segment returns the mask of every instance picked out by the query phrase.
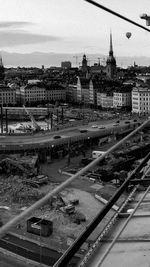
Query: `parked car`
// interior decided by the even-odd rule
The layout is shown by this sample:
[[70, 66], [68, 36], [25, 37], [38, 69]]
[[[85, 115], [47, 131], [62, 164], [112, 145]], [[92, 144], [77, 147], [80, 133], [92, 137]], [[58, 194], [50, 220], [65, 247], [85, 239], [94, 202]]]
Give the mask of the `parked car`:
[[107, 127], [103, 126], [98, 126], [99, 129], [105, 129]]
[[98, 126], [96, 125], [92, 125], [92, 128], [98, 128]]
[[81, 128], [80, 133], [86, 133], [88, 131], [86, 129], [82, 129]]
[[61, 138], [61, 136], [57, 135], [52, 138], [57, 139]]
[[126, 124], [129, 124], [131, 122], [129, 121], [125, 121]]

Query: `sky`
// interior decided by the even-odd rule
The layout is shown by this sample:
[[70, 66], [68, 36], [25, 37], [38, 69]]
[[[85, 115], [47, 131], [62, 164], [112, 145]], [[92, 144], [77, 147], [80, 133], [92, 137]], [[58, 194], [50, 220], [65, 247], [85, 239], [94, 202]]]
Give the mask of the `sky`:
[[[5, 0], [0, 0], [1, 13], [0, 20], [0, 49], [8, 52], [29, 53], [37, 51], [41, 52], [64, 53], [83, 53], [90, 54], [98, 53], [106, 55], [108, 54], [109, 46], [109, 38], [110, 30], [112, 31], [113, 39], [113, 48], [115, 56], [150, 56], [150, 32], [145, 31], [108, 13], [107, 12], [96, 7], [83, 0]], [[97, 2], [106, 6], [146, 27], [147, 27], [145, 21], [140, 18], [141, 13], [150, 13], [149, 8], [149, 0], [97, 0]], [[131, 32], [133, 36], [129, 39], [126, 39], [126, 32]]]

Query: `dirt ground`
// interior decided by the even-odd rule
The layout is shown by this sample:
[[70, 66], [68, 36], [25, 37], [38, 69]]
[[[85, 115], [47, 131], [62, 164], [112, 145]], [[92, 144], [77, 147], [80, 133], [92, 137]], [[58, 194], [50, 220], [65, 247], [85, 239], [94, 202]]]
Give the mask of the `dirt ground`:
[[[80, 223], [82, 224], [73, 223], [69, 216], [58, 209], [53, 208], [48, 204], [43, 207], [35, 212], [32, 216], [35, 216], [54, 221], [53, 222], [53, 231], [52, 235], [48, 238], [40, 237], [27, 232], [27, 228], [26, 221], [21, 221], [21, 228], [13, 227], [11, 231], [16, 234], [24, 236], [27, 238], [48, 246], [59, 251], [63, 251], [67, 249], [70, 244], [85, 228], [89, 223], [97, 214], [103, 207], [103, 204], [96, 199], [94, 195], [96, 192], [98, 187], [94, 185], [91, 181], [78, 178], [69, 185], [61, 194], [66, 203], [69, 203], [69, 200], [74, 199], [79, 199], [79, 205], [75, 207], [77, 211], [85, 215], [87, 221]], [[46, 174], [49, 178], [49, 183], [38, 190], [45, 194], [70, 177], [70, 176], [62, 174], [60, 170], [63, 170], [67, 165], [67, 158], [60, 159], [54, 160], [50, 163], [41, 164], [40, 171], [41, 174]], [[5, 223], [12, 218], [21, 212], [20, 208], [22, 208], [23, 204], [11, 204], [9, 211], [5, 211], [0, 209], [0, 215], [3, 219], [3, 223]], [[104, 225], [110, 218], [113, 214], [113, 211], [111, 211], [106, 218], [102, 223], [93, 233], [88, 240], [94, 241], [100, 232]], [[84, 155], [79, 155], [79, 156], [72, 158], [70, 163], [69, 168], [74, 168], [75, 166], [79, 166], [79, 164]], [[95, 148], [91, 147], [86, 153], [86, 157], [91, 157], [92, 150]], [[7, 205], [7, 203], [0, 203], [0, 205]], [[25, 208], [26, 206], [27, 208], [29, 204], [24, 203]]]
[[[40, 209], [35, 211], [35, 213], [29, 217], [35, 216], [53, 221], [53, 232], [51, 236], [47, 238], [37, 236], [27, 232], [27, 226], [26, 221], [21, 221], [21, 228], [13, 227], [11, 231], [16, 234], [20, 235], [33, 240], [54, 249], [56, 249], [59, 251], [63, 251], [67, 249], [70, 244], [69, 242], [73, 242], [76, 238], [85, 228], [89, 223], [103, 207], [103, 204], [96, 199], [95, 199], [94, 195], [88, 192], [81, 190], [73, 188], [68, 188], [61, 193], [61, 195], [67, 204], [70, 200], [75, 199], [79, 199], [79, 204], [75, 207], [77, 212], [79, 212], [86, 217], [86, 221], [81, 223], [82, 224], [73, 223], [71, 218], [68, 214], [64, 214], [63, 212], [56, 208], [52, 208], [49, 204], [46, 205]], [[16, 215], [17, 211], [16, 206], [14, 211], [12, 208], [10, 211], [5, 211], [0, 208], [0, 215], [2, 216], [5, 223]], [[99, 230], [97, 228], [97, 235], [99, 234]], [[94, 236], [91, 240], [96, 237], [94, 233]], [[19, 207], [18, 212], [19, 214]]]
[[[67, 249], [70, 244], [85, 228], [89, 223], [103, 207], [103, 204], [96, 199], [94, 195], [97, 190], [97, 186], [90, 181], [79, 178], [72, 183], [68, 188], [61, 192], [61, 195], [67, 204], [72, 199], [79, 199], [79, 205], [76, 206], [76, 210], [82, 214], [84, 214], [86, 218], [86, 222], [83, 222], [80, 224], [73, 223], [69, 216], [63, 213], [58, 209], [52, 209], [50, 205], [46, 205], [40, 209], [35, 212], [32, 216], [35, 216], [54, 221], [53, 222], [53, 233], [49, 238], [39, 237], [27, 232], [27, 226], [26, 221], [21, 221], [21, 228], [13, 227], [11, 231], [16, 234], [20, 235], [33, 240], [54, 249], [56, 249], [59, 251], [63, 251]], [[57, 160], [50, 164], [43, 164], [41, 167], [41, 172], [49, 176], [50, 180], [49, 184], [41, 187], [39, 191], [45, 194], [53, 189], [61, 182], [65, 181], [69, 176], [65, 175], [59, 173], [59, 168], [63, 168], [66, 163], [66, 158], [61, 160]], [[10, 206], [11, 209], [7, 211], [0, 208], [0, 215], [3, 219], [3, 223], [7, 222], [21, 212], [20, 207], [21, 209], [23, 205], [15, 203]], [[93, 232], [93, 234], [89, 240], [94, 241], [103, 225], [101, 224], [100, 228]], [[75, 161], [71, 161], [73, 165], [78, 163], [82, 156], [80, 156], [75, 158]], [[112, 216], [113, 212], [108, 216], [108, 220]], [[7, 203], [0, 203], [0, 205], [7, 205]], [[28, 207], [28, 204], [24, 203], [24, 206]], [[104, 222], [106, 223], [107, 218]]]

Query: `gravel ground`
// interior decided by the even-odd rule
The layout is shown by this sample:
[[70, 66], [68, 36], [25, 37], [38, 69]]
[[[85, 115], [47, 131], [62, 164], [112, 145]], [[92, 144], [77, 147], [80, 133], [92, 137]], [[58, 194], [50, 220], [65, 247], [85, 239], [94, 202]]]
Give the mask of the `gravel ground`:
[[[74, 199], [79, 199], [79, 205], [76, 206], [76, 210], [81, 213], [85, 215], [87, 221], [80, 224], [73, 223], [69, 215], [65, 214], [61, 211], [59, 209], [53, 208], [49, 205], [47, 205], [36, 211], [33, 215], [39, 217], [53, 221], [53, 234], [48, 238], [40, 237], [26, 232], [26, 222], [22, 221], [21, 224], [22, 225], [21, 229], [14, 227], [12, 228], [12, 232], [26, 237], [42, 243], [47, 245], [48, 247], [62, 251], [66, 250], [68, 246], [68, 238], [71, 238], [73, 240], [82, 232], [89, 223], [103, 207], [103, 204], [98, 201], [91, 193], [81, 190], [73, 188], [69, 188], [61, 193], [61, 195], [67, 204], [69, 200]], [[90, 240], [94, 240], [99, 233], [99, 229], [97, 229], [93, 236], [94, 237], [90, 237]], [[11, 213], [7, 212], [7, 219], [13, 216]]]

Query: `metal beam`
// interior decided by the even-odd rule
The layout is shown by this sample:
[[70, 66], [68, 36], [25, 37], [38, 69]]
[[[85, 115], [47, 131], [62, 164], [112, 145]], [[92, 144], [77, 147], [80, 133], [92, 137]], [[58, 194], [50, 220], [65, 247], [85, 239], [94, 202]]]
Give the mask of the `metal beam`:
[[150, 30], [147, 28], [128, 18], [110, 9], [94, 1], [90, 0], [83, 0], [93, 5], [106, 11], [109, 13], [111, 13], [111, 14], [116, 16], [134, 25], [147, 31], [150, 32]]
[[3, 105], [1, 105], [1, 133], [3, 133]]
[[150, 184], [150, 178], [146, 179], [141, 179], [143, 180], [139, 179], [135, 179], [130, 181], [130, 183], [135, 184], [133, 185], [138, 184], [144, 184], [145, 182], [149, 182]]

